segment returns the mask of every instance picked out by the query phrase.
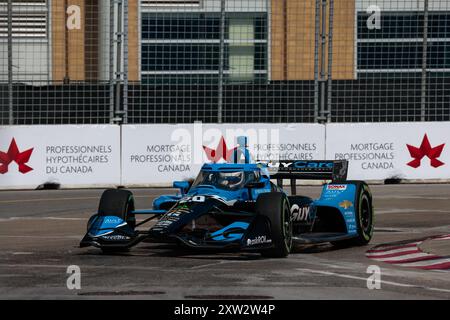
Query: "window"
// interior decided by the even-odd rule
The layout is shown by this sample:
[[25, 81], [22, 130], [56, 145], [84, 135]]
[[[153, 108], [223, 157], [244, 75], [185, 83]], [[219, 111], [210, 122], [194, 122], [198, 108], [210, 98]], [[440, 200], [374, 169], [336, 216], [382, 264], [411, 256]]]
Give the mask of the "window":
[[193, 40], [220, 39], [220, 19], [214, 16], [194, 14], [177, 14], [161, 15], [146, 15], [142, 22], [142, 39], [169, 39], [174, 40], [191, 39]]
[[[421, 42], [410, 43], [398, 42], [390, 42], [386, 43], [358, 43], [358, 71], [383, 70], [389, 70], [393, 71], [397, 68], [399, 72], [407, 71], [404, 69], [413, 69], [417, 70], [422, 68], [422, 56], [423, 48]], [[450, 42], [429, 42], [427, 52], [427, 68], [432, 69], [450, 69]]]
[[142, 48], [142, 63], [144, 71], [203, 71], [218, 70], [219, 66], [219, 51], [220, 49], [218, 44], [145, 44]]
[[[12, 25], [12, 36], [16, 38], [28, 37], [39, 38], [47, 37], [47, 7], [46, 0], [29, 0], [27, 1], [13, 0]], [[8, 23], [7, 0], [0, 0], [0, 37], [8, 37]]]
[[161, 6], [170, 7], [176, 6], [189, 7], [199, 7], [200, 5], [200, 0], [142, 0], [142, 6], [147, 7]]
[[[190, 78], [195, 83], [201, 82], [201, 75], [205, 76], [205, 83], [217, 83], [219, 78], [221, 38], [221, 20], [219, 13], [176, 13], [144, 13], [142, 20], [142, 79], [151, 84], [153, 76], [156, 83], [178, 83], [177, 78], [179, 78], [181, 83], [188, 83]], [[227, 13], [224, 34], [224, 60], [223, 64], [225, 81], [234, 83], [241, 82], [258, 81], [267, 76], [267, 20], [264, 14], [242, 13]]]
[[[367, 28], [367, 20], [370, 16], [365, 13], [358, 13], [358, 39], [415, 39], [423, 37], [423, 33], [424, 17], [422, 12], [389, 12], [387, 13], [382, 13], [381, 20], [381, 29], [375, 29], [371, 30]], [[428, 31], [428, 38], [450, 38], [450, 13], [438, 12], [429, 12]]]
[[[423, 12], [390, 12], [381, 14], [381, 29], [368, 29], [366, 24], [368, 16], [366, 13], [358, 13], [358, 19], [357, 30], [358, 38], [357, 48], [358, 52], [357, 56], [358, 72], [369, 72], [373, 71], [382, 72], [420, 72], [422, 65], [423, 39], [423, 30], [424, 19]], [[450, 13], [446, 12], [429, 12], [427, 55], [427, 67], [429, 71], [441, 71], [450, 70]]]

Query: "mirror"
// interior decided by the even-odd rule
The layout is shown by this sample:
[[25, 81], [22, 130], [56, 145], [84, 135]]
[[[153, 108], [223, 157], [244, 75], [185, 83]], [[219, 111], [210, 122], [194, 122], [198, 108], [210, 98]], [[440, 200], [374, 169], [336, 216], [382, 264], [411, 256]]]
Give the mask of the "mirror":
[[186, 194], [188, 191], [190, 187], [190, 183], [187, 181], [175, 181], [173, 184], [173, 188], [174, 188], [180, 189], [182, 195]]

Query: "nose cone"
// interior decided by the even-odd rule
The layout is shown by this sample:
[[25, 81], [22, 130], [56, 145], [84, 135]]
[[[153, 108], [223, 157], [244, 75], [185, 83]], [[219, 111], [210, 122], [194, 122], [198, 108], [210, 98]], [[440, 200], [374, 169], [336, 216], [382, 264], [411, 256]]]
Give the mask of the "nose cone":
[[228, 190], [224, 190], [214, 187], [208, 188], [210, 187], [203, 187], [201, 186], [191, 189], [188, 195], [193, 196], [206, 196], [217, 197], [227, 201], [237, 200], [241, 200], [243, 199], [243, 195], [246, 191], [241, 189], [234, 191]]

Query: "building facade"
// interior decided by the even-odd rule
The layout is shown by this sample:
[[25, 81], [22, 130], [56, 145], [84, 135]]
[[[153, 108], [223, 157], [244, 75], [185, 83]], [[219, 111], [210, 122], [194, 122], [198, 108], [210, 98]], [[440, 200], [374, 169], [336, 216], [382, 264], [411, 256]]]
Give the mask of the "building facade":
[[[8, 10], [8, 0], [0, 0], [0, 101], [3, 106], [11, 102], [4, 97], [11, 96], [8, 83], [13, 82], [13, 103], [17, 108], [18, 123], [107, 123], [126, 113], [130, 122], [136, 123], [239, 122], [396, 121], [450, 120], [450, 0], [429, 0], [427, 9], [422, 0], [124, 0], [12, 0], [12, 10]], [[8, 114], [5, 108], [0, 114]]]
[[[153, 1], [149, 0], [128, 0], [128, 75], [130, 81], [141, 81], [145, 84], [178, 83], [216, 83], [221, 76], [226, 83], [302, 80], [314, 80], [317, 55], [330, 58], [327, 45], [322, 55], [322, 46], [316, 47], [316, 26], [322, 28], [322, 17], [316, 25], [316, 0], [225, 0], [223, 8], [220, 0]], [[19, 81], [106, 81], [110, 79], [111, 64], [116, 68], [117, 50], [116, 35], [118, 31], [117, 7], [108, 0], [26, 0], [14, 0], [12, 18], [13, 55], [14, 77]], [[362, 0], [339, 1], [334, 1], [332, 40], [332, 77], [337, 80], [354, 79], [361, 75], [372, 73], [422, 72], [424, 23], [423, 1], [411, 0], [406, 1]], [[448, 71], [450, 67], [450, 3], [442, 0], [433, 0], [429, 3], [427, 68], [431, 71]], [[0, 52], [0, 80], [4, 81], [7, 73], [7, 0], [0, 2], [0, 40], [3, 48]], [[369, 29], [367, 24], [376, 7], [380, 8], [379, 28]], [[76, 28], [68, 29], [68, 20], [75, 14], [74, 7], [79, 8], [80, 25]], [[318, 32], [328, 34], [329, 5], [326, 14], [326, 29]], [[111, 23], [115, 24], [111, 32]]]

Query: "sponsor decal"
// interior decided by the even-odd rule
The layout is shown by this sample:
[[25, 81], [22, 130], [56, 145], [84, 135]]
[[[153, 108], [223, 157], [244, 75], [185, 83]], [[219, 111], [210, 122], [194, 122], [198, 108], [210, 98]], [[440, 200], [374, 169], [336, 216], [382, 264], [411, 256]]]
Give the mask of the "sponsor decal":
[[314, 162], [302, 161], [298, 161], [293, 164], [293, 165], [295, 168], [302, 169], [333, 169], [333, 162]]
[[204, 196], [189, 196], [184, 198], [180, 200], [179, 201], [180, 204], [184, 204], [192, 202], [202, 203], [206, 201], [206, 197]]
[[299, 207], [299, 205], [295, 204], [291, 207], [291, 212], [293, 221], [308, 221], [309, 219], [311, 208], [310, 206]]
[[344, 152], [335, 153], [335, 160], [347, 160], [351, 163], [358, 162], [362, 170], [385, 170], [394, 169], [395, 149], [395, 144], [391, 141], [370, 141], [372, 142], [356, 143], [350, 143], [348, 151]]
[[272, 240], [267, 238], [266, 236], [258, 236], [253, 239], [248, 239], [247, 242], [247, 246], [250, 246], [262, 244], [272, 243]]
[[26, 174], [34, 169], [27, 165], [31, 157], [34, 148], [21, 152], [19, 150], [16, 142], [14, 137], [11, 142], [7, 152], [0, 151], [0, 174], [5, 174], [8, 172], [9, 166], [14, 161], [18, 166], [19, 173]]
[[148, 164], [154, 165], [158, 173], [175, 172], [190, 172], [191, 168], [190, 164], [191, 160], [191, 146], [187, 144], [181, 144], [177, 145], [169, 143], [167, 144], [154, 144], [146, 146], [145, 152], [141, 152], [131, 155], [129, 160], [133, 164], [139, 165]]
[[327, 190], [334, 191], [343, 191], [347, 190], [347, 185], [327, 185]]
[[[182, 211], [178, 211], [176, 212], [172, 212], [167, 214], [166, 217], [167, 218], [176, 218], [180, 217], [183, 213]], [[189, 212], [184, 212], [187, 213]]]
[[[271, 162], [267, 163], [268, 167], [272, 169], [322, 169], [321, 172], [324, 169], [331, 170], [333, 169], [334, 163], [331, 161], [322, 162], [314, 161], [296, 161], [292, 162]], [[264, 162], [260, 161], [259, 160], [258, 164], [265, 164]]]
[[168, 227], [173, 224], [176, 220], [161, 220], [156, 224], [154, 229], [156, 230], [157, 229], [163, 229]]
[[216, 149], [212, 149], [206, 146], [203, 146], [203, 149], [209, 161], [213, 163], [219, 163], [222, 159], [229, 163], [250, 163], [252, 157], [248, 148], [248, 137], [244, 136], [237, 137], [237, 146], [232, 148], [233, 149], [228, 149], [224, 136], [222, 136]]
[[118, 218], [109, 217], [104, 220], [105, 225], [106, 224], [113, 224], [122, 223], [123, 221], [122, 219]]
[[207, 199], [214, 199], [219, 201], [226, 205], [230, 206], [234, 205], [237, 201], [236, 199], [232, 200], [227, 200], [219, 196], [215, 195], [207, 195], [205, 196], [192, 196], [186, 197], [180, 200], [179, 201], [180, 204], [191, 203], [203, 203], [207, 201]]
[[293, 161], [302, 160], [312, 160], [316, 157], [315, 154], [319, 147], [318, 143], [314, 142], [307, 142], [299, 143], [295, 142], [291, 143], [286, 143], [284, 140], [279, 143], [259, 143], [252, 145], [257, 159], [281, 159]]
[[164, 218], [178, 218], [182, 215], [190, 213], [191, 211], [188, 207], [187, 205], [182, 205], [173, 209], [168, 212], [167, 213]]
[[97, 170], [99, 170], [101, 166], [110, 164], [111, 160], [111, 156], [114, 152], [112, 145], [70, 145], [47, 145], [45, 148], [46, 157], [45, 158], [45, 173], [48, 175], [78, 175], [95, 174]]
[[339, 206], [345, 209], [347, 209], [353, 207], [353, 202], [346, 200], [344, 201], [340, 203], [339, 202]]
[[231, 162], [232, 158], [233, 158], [233, 154], [237, 148], [237, 147], [231, 148], [233, 149], [228, 149], [226, 142], [223, 136], [222, 136], [220, 141], [219, 144], [216, 149], [212, 149], [206, 146], [203, 146], [203, 148], [209, 161], [216, 163], [222, 160], [222, 159], [226, 161], [227, 162]]
[[407, 145], [408, 150], [413, 160], [406, 164], [409, 166], [416, 169], [421, 166], [421, 161], [424, 157], [428, 157], [430, 160], [430, 165], [434, 168], [438, 168], [444, 165], [442, 161], [438, 160], [446, 144], [442, 144], [435, 147], [432, 147], [428, 138], [427, 134], [425, 134], [422, 141], [420, 147], [416, 147], [408, 144]]
[[102, 236], [101, 238], [106, 240], [117, 241], [126, 240], [130, 240], [130, 237], [125, 236], [121, 235], [105, 235], [107, 236]]

